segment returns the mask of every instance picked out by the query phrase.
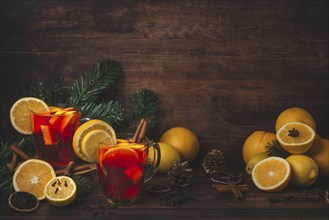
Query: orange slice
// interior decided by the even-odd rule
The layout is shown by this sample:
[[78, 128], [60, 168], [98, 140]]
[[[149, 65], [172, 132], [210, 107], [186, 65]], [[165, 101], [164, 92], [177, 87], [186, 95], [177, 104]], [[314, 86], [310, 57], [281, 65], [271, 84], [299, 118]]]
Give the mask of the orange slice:
[[252, 179], [257, 188], [264, 191], [271, 192], [276, 192], [280, 191], [285, 188], [288, 184], [291, 176], [291, 171], [289, 163], [285, 159], [278, 157], [269, 157], [269, 158], [262, 160], [256, 164], [252, 171]]
[[116, 134], [112, 126], [105, 122], [97, 119], [93, 119], [93, 120], [88, 121], [81, 125], [75, 132], [73, 138], [72, 144], [75, 154], [81, 159], [85, 161], [89, 161], [88, 156], [83, 154], [82, 147], [82, 142], [85, 136], [90, 132], [97, 129], [105, 131], [108, 135], [112, 137], [114, 143], [116, 143]]
[[32, 112], [38, 113], [45, 112], [49, 112], [49, 108], [45, 102], [37, 98], [31, 97], [25, 97], [16, 101], [12, 106], [10, 110], [10, 118], [12, 126], [14, 127], [17, 132], [24, 134], [29, 135], [33, 134], [31, 119], [30, 114]]
[[55, 140], [54, 135], [50, 128], [48, 127], [50, 126], [45, 125], [41, 125], [41, 129], [43, 137], [44, 143], [46, 146], [49, 145], [53, 145], [55, 144]]
[[55, 172], [52, 166], [48, 163], [42, 160], [36, 159], [30, 159], [25, 161], [18, 167], [13, 176], [13, 186], [16, 191], [23, 191], [28, 192], [36, 196], [40, 200], [45, 199], [44, 189], [49, 180], [55, 177]]
[[287, 151], [293, 154], [301, 154], [307, 151], [312, 145], [316, 134], [314, 130], [308, 125], [303, 123], [297, 122], [289, 122], [281, 127], [278, 131], [276, 135], [279, 142], [282, 147]]

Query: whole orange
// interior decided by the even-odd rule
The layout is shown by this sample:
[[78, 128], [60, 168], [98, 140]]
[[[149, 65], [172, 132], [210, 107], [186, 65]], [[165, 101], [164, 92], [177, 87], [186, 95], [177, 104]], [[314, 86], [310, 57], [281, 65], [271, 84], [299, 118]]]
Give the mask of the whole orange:
[[319, 170], [319, 177], [324, 178], [328, 178], [329, 176], [329, 141], [328, 139], [320, 138], [322, 139], [318, 139], [314, 140], [313, 144], [311, 147], [305, 154], [309, 156], [317, 163]]
[[315, 130], [316, 130], [316, 124], [313, 117], [309, 112], [302, 108], [298, 107], [291, 107], [281, 112], [276, 121], [275, 128], [277, 132], [284, 124], [285, 124], [289, 122], [299, 122], [307, 124]]
[[170, 129], [163, 133], [161, 137], [159, 142], [164, 142], [172, 146], [177, 149], [180, 154], [182, 161], [191, 161], [196, 158], [197, 155], [199, 151], [199, 145], [200, 147], [199, 141], [196, 135], [190, 130], [186, 128], [182, 127], [175, 127]]
[[276, 140], [276, 136], [274, 133], [263, 131], [256, 131], [249, 135], [248, 137], [245, 141], [243, 145], [243, 151], [242, 149], [243, 159], [246, 165], [247, 164], [250, 158], [257, 153], [264, 152], [266, 151], [266, 145], [274, 140]]

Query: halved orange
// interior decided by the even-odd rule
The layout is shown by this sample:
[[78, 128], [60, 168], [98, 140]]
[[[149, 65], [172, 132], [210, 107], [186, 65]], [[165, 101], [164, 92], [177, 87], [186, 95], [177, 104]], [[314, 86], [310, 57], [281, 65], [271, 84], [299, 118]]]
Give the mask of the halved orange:
[[16, 191], [23, 191], [28, 192], [36, 196], [40, 200], [45, 199], [44, 189], [49, 180], [56, 176], [55, 172], [52, 166], [48, 163], [42, 160], [36, 159], [30, 159], [25, 161], [18, 167], [13, 176], [13, 186]]
[[278, 131], [276, 135], [279, 142], [282, 147], [287, 151], [293, 154], [302, 154], [308, 150], [309, 150], [313, 143], [316, 134], [312, 127], [306, 124], [299, 122], [289, 122], [281, 127]]
[[285, 159], [278, 157], [270, 157], [257, 163], [253, 169], [252, 174], [252, 179], [257, 188], [264, 191], [271, 192], [276, 192], [280, 191], [285, 188], [288, 184], [290, 180], [291, 176], [291, 171], [289, 163]]
[[34, 134], [32, 129], [30, 113], [33, 112], [38, 113], [45, 112], [49, 112], [49, 109], [47, 104], [43, 101], [37, 98], [31, 97], [25, 97], [16, 101], [12, 106], [10, 110], [10, 118], [12, 125], [15, 129], [17, 131], [20, 133], [28, 135]]

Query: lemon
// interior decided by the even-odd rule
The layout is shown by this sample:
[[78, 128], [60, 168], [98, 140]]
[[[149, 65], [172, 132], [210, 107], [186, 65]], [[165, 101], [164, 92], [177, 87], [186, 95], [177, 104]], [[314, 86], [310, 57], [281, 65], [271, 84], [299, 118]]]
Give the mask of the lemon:
[[283, 190], [288, 184], [291, 177], [291, 169], [288, 162], [282, 158], [273, 156], [260, 161], [257, 163], [252, 171], [252, 179], [257, 188], [264, 191], [269, 192], [277, 192]]
[[315, 132], [311, 127], [306, 124], [298, 122], [289, 122], [281, 127], [277, 133], [276, 136], [281, 146], [287, 151], [293, 154], [300, 154], [304, 153], [312, 146], [315, 136]]
[[254, 154], [267, 151], [266, 150], [266, 145], [274, 140], [276, 140], [276, 137], [274, 133], [263, 131], [254, 131], [253, 133], [248, 136], [243, 145], [242, 153], [243, 155], [243, 159], [245, 163], [246, 165], [250, 159]]
[[81, 149], [83, 154], [88, 162], [93, 162], [97, 161], [97, 150], [100, 144], [111, 145], [115, 144], [115, 143], [112, 137], [106, 132], [103, 130], [97, 129], [87, 133], [83, 139], [81, 145]]
[[174, 147], [180, 154], [181, 159], [184, 161], [191, 161], [195, 159], [199, 151], [199, 147], [200, 147], [199, 141], [196, 135], [190, 130], [186, 128], [182, 127], [175, 127], [168, 130], [164, 133], [162, 135], [159, 142], [163, 142], [168, 144]]
[[[159, 167], [157, 172], [161, 173], [165, 173], [178, 161], [180, 162], [181, 160], [179, 152], [172, 146], [168, 144], [163, 142], [159, 142], [158, 144], [159, 144], [161, 154]], [[149, 150], [148, 155], [148, 159], [151, 161], [153, 161], [155, 152], [153, 147], [152, 146]]]
[[261, 153], [257, 153], [252, 156], [248, 162], [245, 169], [248, 174], [251, 174], [254, 167], [257, 163], [264, 159], [268, 158], [270, 156], [265, 152], [259, 152]]
[[44, 189], [44, 193], [47, 201], [52, 205], [58, 207], [63, 207], [68, 205], [72, 203], [76, 197], [77, 193], [77, 188], [75, 183], [74, 180], [67, 176], [60, 176], [52, 179], [47, 183]]
[[16, 191], [23, 191], [28, 192], [36, 196], [40, 200], [45, 199], [44, 188], [48, 181], [56, 176], [55, 172], [52, 166], [48, 163], [42, 160], [36, 159], [30, 159], [25, 161], [18, 167], [13, 176], [13, 186]]
[[288, 157], [285, 159], [289, 162], [292, 172], [291, 183], [296, 186], [302, 187], [306, 187], [312, 185], [316, 180], [318, 176], [318, 167], [316, 163], [311, 157], [304, 155], [292, 155]]
[[94, 130], [102, 130], [109, 134], [113, 140], [114, 143], [116, 143], [116, 134], [112, 126], [105, 122], [101, 120], [95, 119], [88, 121], [81, 125], [79, 127], [75, 132], [73, 138], [72, 144], [75, 154], [81, 159], [90, 162], [86, 154], [85, 156], [82, 150], [82, 142], [85, 136], [90, 132]]
[[10, 117], [11, 123], [15, 130], [22, 134], [31, 135], [33, 134], [33, 132], [30, 115], [31, 112], [39, 113], [44, 112], [48, 112], [49, 110], [47, 104], [43, 101], [37, 98], [31, 97], [25, 97], [16, 101], [12, 106], [10, 110]]
[[329, 176], [329, 140], [327, 139], [322, 138], [314, 140], [313, 144], [309, 150], [304, 154], [308, 156], [309, 156], [317, 163], [319, 170], [319, 176], [322, 178], [328, 178]]
[[281, 112], [276, 121], [275, 127], [276, 131], [277, 131], [285, 124], [289, 122], [300, 122], [306, 124], [315, 130], [316, 130], [316, 125], [315, 121], [313, 117], [309, 112], [302, 108], [298, 107], [291, 107]]

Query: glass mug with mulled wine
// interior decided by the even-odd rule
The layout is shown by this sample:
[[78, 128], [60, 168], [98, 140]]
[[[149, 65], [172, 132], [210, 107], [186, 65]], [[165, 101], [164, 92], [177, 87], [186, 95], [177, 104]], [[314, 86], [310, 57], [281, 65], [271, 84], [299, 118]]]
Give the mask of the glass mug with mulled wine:
[[[141, 135], [138, 137], [135, 136], [129, 140], [125, 139], [117, 139], [117, 144], [113, 145], [100, 145], [98, 149], [97, 163], [99, 182], [108, 203], [115, 205], [128, 205], [134, 203], [140, 196], [144, 183], [151, 179], [155, 174], [158, 168], [160, 161], [160, 148], [158, 144], [149, 140]], [[148, 160], [148, 153], [150, 147], [154, 147], [153, 156], [154, 160], [150, 162]], [[136, 132], [138, 134], [138, 128]]]

